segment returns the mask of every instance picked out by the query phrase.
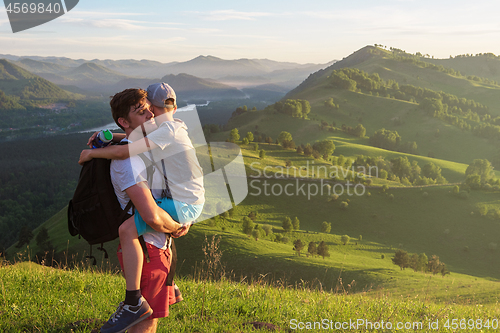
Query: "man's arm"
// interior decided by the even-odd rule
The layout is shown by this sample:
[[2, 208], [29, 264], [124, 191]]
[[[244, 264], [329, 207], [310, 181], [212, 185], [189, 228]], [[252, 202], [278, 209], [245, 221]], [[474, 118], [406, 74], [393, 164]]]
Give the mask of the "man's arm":
[[82, 165], [86, 162], [94, 158], [99, 158], [114, 159], [123, 160], [141, 153], [148, 151], [148, 150], [158, 148], [156, 144], [144, 137], [144, 138], [134, 142], [127, 145], [113, 145], [102, 148], [90, 149], [86, 149], [81, 152], [80, 159], [78, 163]]
[[171, 216], [157, 205], [151, 194], [149, 189], [144, 182], [128, 187], [125, 191], [132, 201], [135, 207], [145, 222], [157, 231], [167, 233], [176, 233], [182, 226], [181, 224], [173, 220]]

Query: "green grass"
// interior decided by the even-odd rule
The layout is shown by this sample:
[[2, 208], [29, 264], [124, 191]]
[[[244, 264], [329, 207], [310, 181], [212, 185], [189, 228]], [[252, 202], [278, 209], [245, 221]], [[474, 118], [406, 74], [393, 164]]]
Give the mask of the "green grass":
[[[355, 279], [358, 283], [354, 289], [359, 292], [371, 289], [387, 288], [391, 278], [399, 275], [399, 268], [393, 265], [390, 259], [399, 247], [411, 253], [426, 253], [429, 257], [434, 254], [446, 263], [454, 278], [458, 274], [466, 274], [472, 279], [478, 278], [495, 280], [500, 278], [500, 259], [495, 248], [490, 248], [490, 243], [497, 243], [496, 235], [500, 234], [500, 221], [492, 215], [481, 217], [478, 212], [480, 205], [487, 205], [489, 209], [500, 209], [500, 201], [496, 192], [471, 192], [469, 198], [465, 200], [453, 195], [450, 187], [439, 187], [400, 189], [388, 190], [395, 197], [392, 201], [387, 193], [380, 193], [380, 188], [367, 189], [371, 196], [349, 196], [345, 194], [336, 201], [329, 201], [326, 195], [308, 197], [301, 194], [292, 196], [257, 195], [257, 187], [264, 185], [262, 181], [251, 186], [249, 196], [236, 208], [234, 216], [226, 221], [222, 220], [210, 227], [207, 222], [195, 224], [188, 235], [176, 241], [179, 252], [179, 273], [185, 276], [194, 276], [204, 256], [201, 247], [205, 236], [220, 235], [226, 268], [236, 280], [243, 276], [255, 278], [264, 273], [272, 282], [283, 278], [293, 284], [302, 280], [312, 284], [319, 282], [327, 289], [335, 288], [340, 271], [347, 282]], [[284, 216], [298, 217], [301, 222], [300, 230], [286, 235], [290, 240], [287, 244], [277, 243], [264, 236], [258, 242], [241, 233], [241, 219], [251, 211], [258, 212], [256, 223], [272, 225], [275, 233], [283, 233], [281, 225]], [[82, 252], [89, 249], [84, 241], [65, 234], [66, 217], [61, 214], [58, 221], [55, 216], [48, 228], [51, 241], [59, 252], [68, 249], [73, 258], [82, 259]], [[301, 239], [303, 243], [325, 241], [330, 247], [330, 258], [321, 259], [295, 255], [292, 243], [296, 239]], [[332, 222], [332, 234], [326, 234], [319, 232], [323, 221]], [[112, 263], [116, 265], [115, 244], [106, 244]], [[289, 184], [290, 180], [267, 180], [269, 190], [273, 186]], [[348, 234], [352, 240], [348, 245], [341, 245], [340, 235]], [[100, 252], [94, 249], [100, 265], [108, 267]], [[348, 210], [340, 210], [340, 202], [349, 199]], [[32, 259], [37, 248], [34, 239], [30, 245]], [[395, 289], [404, 288], [405, 284], [391, 285]], [[54, 230], [64, 230], [59, 236]], [[424, 280], [423, 274], [415, 275]], [[297, 185], [292, 181], [292, 189]], [[442, 281], [450, 281], [448, 276]], [[362, 234], [362, 241], [357, 240]], [[68, 240], [75, 243], [68, 245]]]
[[[287, 286], [283, 283], [271, 285], [261, 280], [250, 282], [232, 282], [225, 279], [215, 281], [186, 278], [176, 279], [185, 300], [171, 307], [170, 316], [159, 320], [158, 332], [253, 332], [252, 322], [266, 323], [282, 329], [295, 329], [309, 326], [312, 331], [320, 331], [320, 326], [314, 322], [326, 323], [331, 330], [336, 323], [351, 322], [350, 327], [345, 324], [343, 332], [364, 332], [373, 331], [367, 322], [377, 325], [390, 322], [392, 326], [414, 323], [419, 326], [408, 325], [405, 331], [428, 330], [429, 325], [438, 325], [437, 332], [450, 332], [444, 325], [452, 325], [452, 319], [465, 319], [464, 323], [470, 320], [492, 321], [500, 315], [496, 302], [498, 301], [498, 292], [492, 292], [493, 283], [483, 283], [465, 282], [458, 277], [452, 280], [425, 276], [425, 284], [416, 285], [411, 273], [403, 272], [399, 278], [405, 283], [421, 292], [420, 296], [408, 296], [403, 293], [386, 290], [364, 293], [350, 294], [348, 283], [337, 293], [309, 290], [306, 285]], [[0, 267], [0, 278], [2, 291], [0, 331], [8, 332], [95, 332], [110, 315], [121, 298], [124, 285], [123, 278], [114, 274], [81, 270], [64, 270], [42, 267], [29, 262]], [[464, 288], [475, 294], [488, 291], [490, 302], [484, 304], [481, 299], [467, 296], [449, 297], [453, 292]], [[442, 299], [428, 300], [427, 295], [433, 295], [436, 288], [444, 294], [449, 293]], [[441, 280], [446, 280], [447, 287], [443, 288]]]

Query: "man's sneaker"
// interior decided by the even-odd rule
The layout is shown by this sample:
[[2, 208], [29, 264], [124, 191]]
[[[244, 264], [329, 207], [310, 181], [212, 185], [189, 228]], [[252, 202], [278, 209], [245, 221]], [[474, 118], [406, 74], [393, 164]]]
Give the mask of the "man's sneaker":
[[125, 305], [122, 301], [119, 305], [116, 311], [111, 316], [109, 320], [101, 327], [100, 332], [103, 333], [122, 333], [131, 327], [144, 320], [150, 316], [154, 312], [142, 295], [137, 306]]

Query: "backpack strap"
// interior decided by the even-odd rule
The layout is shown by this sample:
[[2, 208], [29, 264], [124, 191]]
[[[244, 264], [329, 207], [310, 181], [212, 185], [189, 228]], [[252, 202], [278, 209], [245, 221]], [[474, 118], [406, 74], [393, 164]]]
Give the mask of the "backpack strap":
[[[172, 286], [176, 268], [177, 260], [177, 254], [173, 238], [170, 233], [165, 233], [170, 248], [172, 252], [172, 259], [166, 282], [166, 286]], [[155, 167], [159, 170], [161, 170], [154, 159], [148, 141], [146, 140], [147, 145], [149, 149], [150, 159], [148, 159], [142, 154], [138, 154], [141, 158], [147, 167], [147, 177], [148, 185], [151, 187], [154, 168]], [[168, 184], [166, 174], [166, 170], [163, 158], [161, 161], [163, 173], [164, 178], [165, 188], [162, 192], [162, 197], [172, 198], [172, 196]], [[145, 241], [142, 235], [138, 238], [146, 258], [146, 262], [150, 263], [149, 253], [148, 253]]]
[[171, 243], [172, 259], [172, 260], [169, 271], [167, 277], [166, 285], [169, 286], [173, 286], [173, 281], [175, 274], [177, 262], [177, 254], [175, 245], [174, 240], [171, 236], [170, 238]]

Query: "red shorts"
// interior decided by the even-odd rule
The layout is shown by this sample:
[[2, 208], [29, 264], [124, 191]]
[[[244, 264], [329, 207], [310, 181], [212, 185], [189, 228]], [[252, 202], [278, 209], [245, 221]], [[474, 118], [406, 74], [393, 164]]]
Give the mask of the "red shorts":
[[[144, 257], [144, 261], [140, 285], [142, 294], [148, 302], [153, 310], [153, 314], [148, 319], [167, 317], [169, 314], [169, 306], [183, 300], [180, 292], [174, 282], [172, 286], [166, 286], [167, 275], [169, 273], [171, 261], [171, 249], [162, 250], [146, 242], [150, 260], [149, 264]], [[117, 255], [123, 271], [123, 266], [121, 246], [119, 245]]]

